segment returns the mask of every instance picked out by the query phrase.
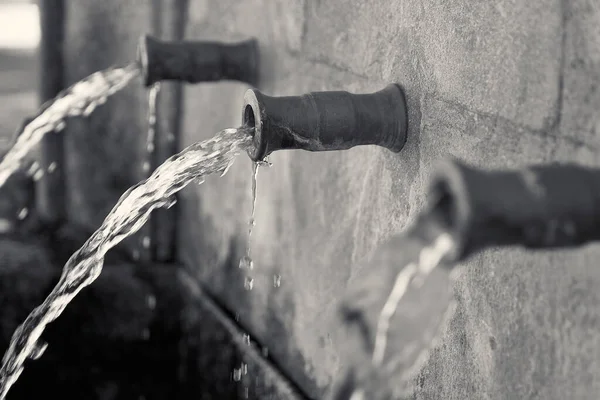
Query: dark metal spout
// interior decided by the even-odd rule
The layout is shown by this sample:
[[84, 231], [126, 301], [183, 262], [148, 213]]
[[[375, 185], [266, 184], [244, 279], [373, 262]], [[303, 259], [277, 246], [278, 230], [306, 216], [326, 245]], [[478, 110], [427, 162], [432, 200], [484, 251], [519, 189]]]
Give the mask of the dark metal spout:
[[249, 153], [251, 160], [260, 161], [274, 151], [288, 149], [300, 149], [310, 151], [321, 151], [344, 150], [361, 145], [377, 145], [385, 147], [394, 152], [399, 152], [406, 142], [408, 117], [405, 96], [401, 86], [392, 83], [382, 90], [369, 94], [352, 94], [345, 91], [313, 92], [300, 96], [270, 97], [255, 89], [248, 90], [244, 96], [243, 125], [254, 127], [254, 149]]
[[429, 196], [431, 200], [430, 213], [438, 216], [439, 220], [446, 225], [455, 243], [454, 260], [459, 261], [480, 250], [498, 246], [521, 246], [534, 249], [576, 247], [600, 239], [600, 170], [572, 164], [558, 164], [536, 165], [517, 170], [497, 171], [487, 171], [476, 169], [454, 159], [439, 169], [432, 182]]
[[150, 86], [154, 83], [164, 80], [173, 80], [191, 83], [225, 80], [235, 80], [256, 85], [258, 78], [259, 51], [256, 39], [251, 39], [241, 42], [228, 44], [224, 43], [195, 41], [165, 42], [159, 40], [148, 35], [143, 35], [140, 40], [137, 51], [137, 62], [141, 66], [145, 85]]
[[348, 357], [346, 370], [327, 398], [338, 400], [405, 398], [415, 394], [416, 375], [422, 371], [429, 356], [456, 311], [456, 301], [452, 288], [455, 277], [453, 270], [457, 263], [486, 248], [505, 246], [520, 246], [532, 249], [555, 249], [578, 246], [600, 240], [600, 170], [572, 164], [557, 164], [535, 165], [522, 169], [486, 171], [469, 166], [457, 160], [451, 160], [438, 167], [432, 179], [428, 195], [429, 204], [417, 217], [412, 226], [402, 234], [393, 236], [372, 255], [358, 271], [367, 271], [372, 276], [355, 279], [340, 304], [338, 323], [347, 325], [350, 339], [354, 341], [356, 349]]

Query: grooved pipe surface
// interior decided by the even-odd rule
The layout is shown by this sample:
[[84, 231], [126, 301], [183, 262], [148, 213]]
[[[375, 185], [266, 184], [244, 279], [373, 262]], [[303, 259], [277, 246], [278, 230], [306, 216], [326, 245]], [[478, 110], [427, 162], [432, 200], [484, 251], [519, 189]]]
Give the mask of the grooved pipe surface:
[[432, 209], [447, 225], [455, 239], [457, 250], [454, 256], [458, 261], [483, 248], [497, 246], [521, 245], [530, 248], [552, 248], [575, 247], [600, 239], [600, 170], [571, 164], [559, 164], [537, 165], [517, 170], [499, 171], [482, 171], [455, 160], [439, 168], [431, 183], [430, 198], [434, 201]]
[[225, 80], [236, 80], [256, 85], [258, 78], [258, 64], [259, 56], [258, 43], [255, 38], [236, 43], [226, 43], [195, 41], [165, 42], [145, 34], [140, 40], [137, 52], [137, 61], [142, 66], [145, 86], [150, 86], [154, 83], [164, 80], [173, 80], [191, 83]]
[[249, 156], [254, 160], [261, 160], [274, 151], [288, 149], [301, 149], [311, 151], [345, 150], [360, 145], [378, 145], [398, 153], [406, 143], [408, 118], [405, 96], [401, 87], [395, 83], [377, 92], [369, 94], [354, 94], [344, 91], [314, 92], [300, 96], [272, 97], [263, 94], [254, 88], [245, 93], [243, 112], [243, 125], [254, 127], [254, 149]]

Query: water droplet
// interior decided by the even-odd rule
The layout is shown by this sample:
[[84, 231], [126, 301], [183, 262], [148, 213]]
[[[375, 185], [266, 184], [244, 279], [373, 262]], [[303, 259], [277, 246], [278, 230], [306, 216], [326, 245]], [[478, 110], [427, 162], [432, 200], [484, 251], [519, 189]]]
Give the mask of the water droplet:
[[91, 102], [83, 111], [82, 115], [85, 117], [87, 117], [91, 115], [95, 109], [97, 105], [95, 102]]
[[35, 360], [39, 359], [44, 353], [48, 346], [48, 343], [40, 339], [39, 339], [34, 346], [30, 354], [30, 359]]
[[251, 343], [251, 339], [249, 334], [245, 333], [243, 335], [243, 340], [245, 344], [249, 346]]
[[262, 353], [263, 357], [268, 357], [269, 353], [269, 351], [268, 347], [263, 347], [262, 349]]
[[273, 275], [273, 285], [276, 289], [277, 288], [281, 286], [281, 275], [277, 274]]
[[149, 172], [150, 170], [150, 163], [147, 161], [145, 161], [142, 166], [143, 172]]
[[254, 267], [254, 263], [252, 259], [247, 255], [243, 257], [242, 257], [239, 262], [239, 268], [243, 269], [252, 270]]
[[55, 162], [51, 162], [48, 167], [48, 173], [54, 173], [52, 172], [56, 171], [57, 167], [57, 163]]
[[235, 313], [235, 314], [234, 318], [236, 322], [239, 322], [240, 321], [240, 317], [239, 313]]
[[142, 331], [142, 337], [144, 340], [148, 340], [150, 337], [150, 330], [147, 328]]
[[151, 153], [154, 152], [155, 148], [154, 143], [150, 142], [151, 143], [147, 143], [147, 152]]
[[273, 164], [268, 160], [268, 158], [263, 159], [265, 160], [259, 161], [258, 160], [257, 164], [262, 167], [266, 167], [268, 168], [272, 167]]
[[177, 203], [177, 198], [174, 194], [167, 199], [165, 204], [164, 207], [168, 209], [169, 209], [174, 205]]
[[228, 165], [220, 171], [220, 177], [222, 177], [228, 172], [230, 168], [233, 164], [234, 163], [228, 163], [230, 164], [226, 164]]
[[29, 176], [32, 176], [37, 172], [40, 167], [38, 162], [36, 161], [34, 161], [30, 166], [27, 172], [28, 177]]
[[152, 310], [155, 309], [156, 305], [156, 298], [154, 295], [150, 295], [148, 296], [147, 297], [147, 302], [148, 308]]
[[240, 368], [234, 368], [233, 373], [233, 379], [236, 383], [237, 382], [241, 381], [242, 375], [242, 369]]
[[244, 389], [245, 393], [244, 396], [247, 400], [249, 397], [249, 388], [246, 386]]
[[34, 173], [33, 178], [34, 181], [38, 181], [41, 180], [44, 175], [44, 171], [41, 169], [39, 169]]
[[254, 283], [254, 282], [253, 278], [248, 276], [248, 277], [245, 278], [244, 284], [244, 288], [249, 291], [253, 289]]
[[136, 249], [132, 251], [132, 257], [134, 261], [138, 261], [140, 258], [140, 254], [139, 250]]
[[9, 220], [5, 218], [0, 218], [0, 233], [7, 233], [13, 230], [13, 223]]
[[204, 183], [205, 182], [205, 178], [204, 177], [200, 177], [196, 179], [196, 184], [200, 185]]
[[25, 207], [21, 209], [18, 214], [18, 219], [20, 220], [24, 220], [27, 216], [29, 211], [28, 208]]
[[66, 124], [65, 122], [61, 120], [55, 126], [54, 130], [55, 132], [59, 132], [66, 128]]
[[251, 217], [249, 220], [249, 225], [252, 227], [254, 227], [256, 224], [255, 218]]
[[146, 249], [150, 248], [151, 242], [151, 238], [147, 236], [144, 236], [142, 240], [142, 246]]

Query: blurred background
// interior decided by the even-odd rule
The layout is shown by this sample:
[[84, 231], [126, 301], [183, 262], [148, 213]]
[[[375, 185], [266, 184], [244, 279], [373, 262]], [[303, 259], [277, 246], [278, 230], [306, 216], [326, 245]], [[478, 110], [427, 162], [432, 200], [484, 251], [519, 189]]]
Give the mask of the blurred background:
[[37, 93], [37, 52], [40, 39], [40, 24], [38, 7], [35, 1], [25, 0], [0, 0], [0, 43], [0, 151], [6, 151], [12, 137], [23, 119], [34, 112], [38, 104]]

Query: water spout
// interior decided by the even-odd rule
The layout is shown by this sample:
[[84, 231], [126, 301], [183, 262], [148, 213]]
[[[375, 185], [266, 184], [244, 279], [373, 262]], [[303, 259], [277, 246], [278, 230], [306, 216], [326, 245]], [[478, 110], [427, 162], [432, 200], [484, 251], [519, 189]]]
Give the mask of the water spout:
[[407, 139], [408, 119], [406, 102], [404, 93], [400, 85], [392, 84], [382, 90], [369, 94], [352, 94], [345, 91], [315, 92], [301, 96], [271, 97], [263, 94], [255, 89], [248, 90], [245, 95], [242, 113], [244, 125], [254, 128], [254, 149], [250, 156], [253, 161], [260, 161], [274, 151], [288, 149], [301, 149], [311, 151], [345, 150], [360, 145], [377, 145], [385, 147], [394, 152], [399, 152], [403, 147]]
[[47, 133], [54, 131], [60, 131], [65, 128], [67, 117], [88, 116], [99, 106], [105, 103], [107, 98], [122, 89], [139, 74], [139, 69], [134, 63], [123, 68], [110, 68], [106, 70], [97, 72], [76, 83], [63, 91], [54, 99], [47, 102], [41, 107], [36, 117], [27, 120], [18, 133], [13, 145], [0, 162], [0, 188], [4, 185], [8, 178], [17, 170], [22, 167], [23, 161], [28, 154], [40, 141]]
[[57, 319], [73, 298], [85, 287], [91, 284], [101, 273], [105, 253], [130, 235], [138, 231], [148, 219], [153, 209], [160, 207], [171, 207], [175, 201], [174, 195], [196, 178], [216, 173], [221, 173], [229, 167], [239, 153], [252, 145], [246, 128], [223, 130], [213, 138], [190, 146], [167, 160], [152, 173], [149, 178], [132, 187], [125, 192], [108, 215], [101, 226], [67, 262], [58, 283], [42, 304], [31, 312], [24, 322], [14, 333], [10, 345], [3, 358], [0, 370], [0, 400], [4, 399], [7, 393], [23, 371], [25, 360], [40, 357], [45, 345], [40, 339], [46, 325]]
[[[425, 364], [430, 350], [437, 342], [455, 308], [451, 285], [457, 270], [453, 268], [455, 264], [486, 248], [502, 246], [519, 246], [534, 249], [577, 247], [600, 239], [600, 170], [569, 164], [537, 165], [518, 170], [486, 171], [471, 167], [457, 160], [450, 160], [439, 167], [430, 183], [427, 206], [404, 233], [393, 237], [376, 252], [373, 259], [366, 260], [368, 275], [351, 285], [341, 305], [339, 316], [357, 339], [357, 349], [352, 355], [349, 369], [332, 392], [332, 398], [339, 400], [400, 398], [413, 395], [416, 375]], [[424, 251], [430, 255], [423, 259]]]
[[161, 41], [146, 34], [140, 39], [137, 52], [137, 61], [142, 70], [145, 85], [148, 87], [161, 80], [172, 80], [193, 83], [224, 80], [235, 80], [255, 85], [258, 79], [259, 53], [256, 38], [237, 43], [224, 43], [195, 41], [167, 42]]

